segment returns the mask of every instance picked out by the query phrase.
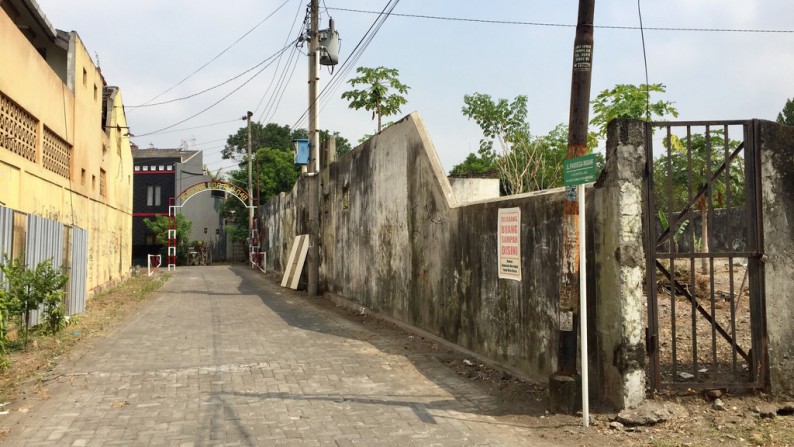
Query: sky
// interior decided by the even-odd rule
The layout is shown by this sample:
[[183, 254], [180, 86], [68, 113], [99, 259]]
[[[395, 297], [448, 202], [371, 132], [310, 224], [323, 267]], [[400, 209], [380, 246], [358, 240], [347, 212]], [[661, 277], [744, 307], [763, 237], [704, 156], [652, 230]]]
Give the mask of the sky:
[[[305, 49], [289, 45], [299, 36], [309, 0], [237, 0], [228, 3], [204, 0], [37, 0], [42, 10], [56, 29], [77, 31], [109, 85], [120, 86], [133, 142], [142, 148], [174, 148], [182, 146], [203, 151], [204, 162], [211, 171], [234, 169], [236, 164], [219, 156], [227, 137], [246, 124], [241, 118], [251, 110], [255, 121], [307, 128], [304, 113], [308, 106], [308, 60]], [[396, 68], [401, 81], [411, 87], [400, 115], [383, 121], [396, 120], [410, 112], [419, 111], [446, 171], [477, 150], [482, 134], [478, 126], [461, 113], [464, 95], [479, 92], [510, 100], [521, 94], [528, 97], [528, 119], [532, 133], [540, 136], [568, 119], [572, 55], [578, 0], [400, 0], [393, 12], [397, 14], [443, 17], [438, 19], [390, 15], [355, 63], [343, 65], [378, 15], [346, 10], [381, 11], [389, 0], [321, 0], [321, 29], [332, 16], [341, 38], [340, 63], [332, 74], [326, 66], [320, 70], [320, 89], [327, 88], [327, 98], [322, 99], [318, 127], [338, 132], [354, 144], [365, 134], [373, 134], [376, 125], [368, 111], [350, 109], [341, 96], [358, 66]], [[666, 85], [667, 93], [650, 99], [672, 101], [680, 114], [677, 120], [774, 119], [794, 92], [794, 1], [784, 0], [640, 0], [648, 80]], [[591, 98], [617, 84], [643, 84], [646, 78], [638, 5], [636, 0], [596, 1]], [[191, 98], [148, 107], [132, 107], [190, 96], [227, 81], [223, 85]], [[288, 47], [270, 66], [258, 64]], [[718, 29], [731, 31], [693, 31], [681, 29]], [[740, 30], [785, 31], [781, 32], [749, 32]]]

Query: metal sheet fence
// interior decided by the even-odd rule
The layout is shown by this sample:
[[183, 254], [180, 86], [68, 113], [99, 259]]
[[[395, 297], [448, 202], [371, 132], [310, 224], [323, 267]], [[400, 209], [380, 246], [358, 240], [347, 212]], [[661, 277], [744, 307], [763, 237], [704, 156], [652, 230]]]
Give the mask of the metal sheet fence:
[[[65, 309], [67, 315], [79, 314], [85, 310], [87, 279], [87, 231], [78, 227], [71, 227], [56, 221], [33, 215], [29, 215], [0, 205], [0, 262], [19, 256], [24, 250], [25, 262], [29, 267], [33, 267], [47, 260], [51, 260], [53, 267], [57, 269], [64, 268], [69, 276], [69, 281], [66, 288]], [[39, 310], [31, 312], [31, 325], [40, 324]], [[4, 276], [0, 270], [0, 287], [6, 282]]]
[[72, 227], [71, 242], [71, 260], [70, 279], [66, 307], [67, 315], [73, 315], [81, 313], [85, 310], [86, 296], [87, 263], [87, 231], [77, 227]]
[[[64, 225], [59, 222], [34, 215], [28, 215], [28, 228], [26, 240], [25, 261], [29, 268], [31, 268], [45, 261], [50, 260], [54, 269], [61, 269], [63, 265]], [[31, 312], [30, 323], [33, 327], [40, 323], [40, 310], [38, 309]]]
[[[10, 258], [12, 254], [12, 244], [14, 221], [14, 212], [12, 209], [0, 206], [0, 262], [4, 262], [6, 257]], [[2, 271], [0, 271], [0, 285], [5, 284], [5, 277]]]

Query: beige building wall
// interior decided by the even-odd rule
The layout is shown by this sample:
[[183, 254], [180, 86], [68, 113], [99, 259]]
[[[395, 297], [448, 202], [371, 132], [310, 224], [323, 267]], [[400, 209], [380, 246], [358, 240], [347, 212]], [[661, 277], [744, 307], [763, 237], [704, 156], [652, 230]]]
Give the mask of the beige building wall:
[[[68, 49], [64, 50], [66, 67], [55, 67], [66, 73], [66, 84], [6, 15], [0, 11], [0, 45], [3, 54], [0, 63], [0, 196], [0, 204], [24, 213], [39, 215], [88, 230], [88, 292], [116, 282], [129, 273], [131, 258], [132, 159], [121, 94], [116, 87], [106, 87], [102, 76], [76, 32], [60, 33], [59, 38]], [[103, 101], [108, 103], [106, 118], [103, 123]]]

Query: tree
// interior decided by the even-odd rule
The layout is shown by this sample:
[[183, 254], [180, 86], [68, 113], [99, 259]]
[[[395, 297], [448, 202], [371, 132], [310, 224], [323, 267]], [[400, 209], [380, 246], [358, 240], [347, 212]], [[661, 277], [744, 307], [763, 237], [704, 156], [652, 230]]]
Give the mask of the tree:
[[[274, 123], [269, 123], [265, 125], [255, 122], [251, 122], [252, 146], [253, 150], [266, 147], [274, 148], [291, 151], [291, 140], [294, 138], [307, 138], [308, 132], [304, 129], [291, 129], [288, 125], [280, 126]], [[227, 138], [227, 142], [222, 152], [222, 157], [225, 159], [233, 158], [238, 155], [242, 155], [247, 154], [248, 140], [248, 131], [247, 126], [242, 126], [235, 134], [231, 135]]]
[[[731, 152], [738, 147], [739, 141], [727, 140], [722, 130], [715, 130], [710, 132], [708, 140], [703, 134], [693, 134], [687, 141], [672, 134], [672, 138], [663, 140], [665, 147], [671, 149], [669, 158], [665, 153], [654, 161], [654, 201], [659, 212], [667, 212], [671, 216], [681, 212], [698, 191], [705, 187], [710, 177], [724, 161], [724, 148]], [[711, 183], [711, 207], [716, 208], [743, 206], [745, 202], [744, 183], [744, 166], [742, 157], [735, 157], [727, 171], [728, 182], [725, 171]], [[709, 246], [708, 231], [708, 214], [709, 202], [707, 193], [700, 197], [694, 205], [701, 215], [701, 233], [700, 237], [693, 235], [693, 247], [702, 252], [707, 252]], [[707, 272], [708, 268], [707, 259], [701, 258], [701, 271]], [[671, 232], [678, 232], [680, 228], [672, 228]]]
[[660, 83], [648, 85], [642, 84], [638, 86], [627, 84], [618, 84], [611, 89], [604, 90], [592, 101], [593, 115], [590, 124], [598, 128], [598, 136], [605, 137], [607, 125], [612, 119], [619, 118], [646, 120], [655, 116], [661, 117], [667, 115], [678, 116], [678, 112], [672, 102], [661, 100], [653, 103], [649, 102], [649, 92], [666, 93], [666, 87]]
[[789, 126], [794, 126], [794, 98], [787, 100], [785, 105], [782, 111], [778, 114], [777, 118], [777, 122]]
[[498, 167], [492, 154], [478, 150], [479, 155], [471, 152], [463, 162], [454, 166], [449, 173], [452, 176], [483, 175], [485, 174], [498, 173]]
[[404, 96], [410, 87], [400, 82], [398, 78], [399, 74], [398, 70], [381, 66], [376, 68], [358, 67], [357, 71], [361, 76], [348, 80], [352, 87], [360, 85], [366, 88], [359, 90], [351, 90], [343, 93], [341, 97], [350, 101], [349, 107], [357, 110], [362, 108], [372, 112], [372, 119], [377, 118], [377, 132], [382, 131], [381, 118], [399, 113], [401, 106], [408, 103]]
[[[527, 119], [527, 97], [518, 95], [512, 102], [505, 99], [493, 100], [488, 94], [476, 93], [472, 95], [465, 95], [462, 113], [477, 122], [481, 129], [485, 138], [480, 140], [479, 155], [470, 154], [464, 163], [453, 167], [452, 172], [458, 175], [472, 173], [474, 169], [486, 169], [491, 165], [495, 166], [501, 177], [501, 189], [508, 195], [562, 186], [562, 164], [567, 154], [567, 126], [560, 124], [545, 136], [531, 136]], [[595, 135], [589, 135], [588, 147], [593, 148], [596, 144]], [[499, 151], [494, 149], [494, 142], [498, 143]]]
[[[192, 223], [185, 218], [183, 214], [179, 213], [176, 216], [176, 228], [177, 250], [176, 249], [177, 262], [182, 265], [186, 264], [190, 242], [190, 238]], [[164, 257], [167, 256], [169, 224], [167, 215], [157, 215], [154, 219], [144, 218], [144, 223], [155, 235], [155, 240], [158, 245], [161, 245], [161, 253]]]

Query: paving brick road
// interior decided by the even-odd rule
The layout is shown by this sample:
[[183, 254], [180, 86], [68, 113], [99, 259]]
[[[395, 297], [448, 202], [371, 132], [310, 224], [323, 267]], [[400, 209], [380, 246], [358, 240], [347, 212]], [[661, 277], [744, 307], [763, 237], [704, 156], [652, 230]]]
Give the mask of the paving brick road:
[[311, 302], [302, 294], [280, 288], [265, 277], [239, 266], [182, 267], [141, 311], [108, 336], [97, 340], [91, 349], [78, 349], [70, 359], [57, 366], [46, 385], [46, 398], [27, 400], [28, 412], [14, 411], [0, 420], [0, 425], [12, 428], [2, 444], [17, 446], [102, 446], [125, 445], [156, 446], [380, 445], [433, 446], [484, 445], [545, 445], [529, 427], [499, 415], [497, 401], [438, 361], [409, 359], [402, 353], [402, 344]]

